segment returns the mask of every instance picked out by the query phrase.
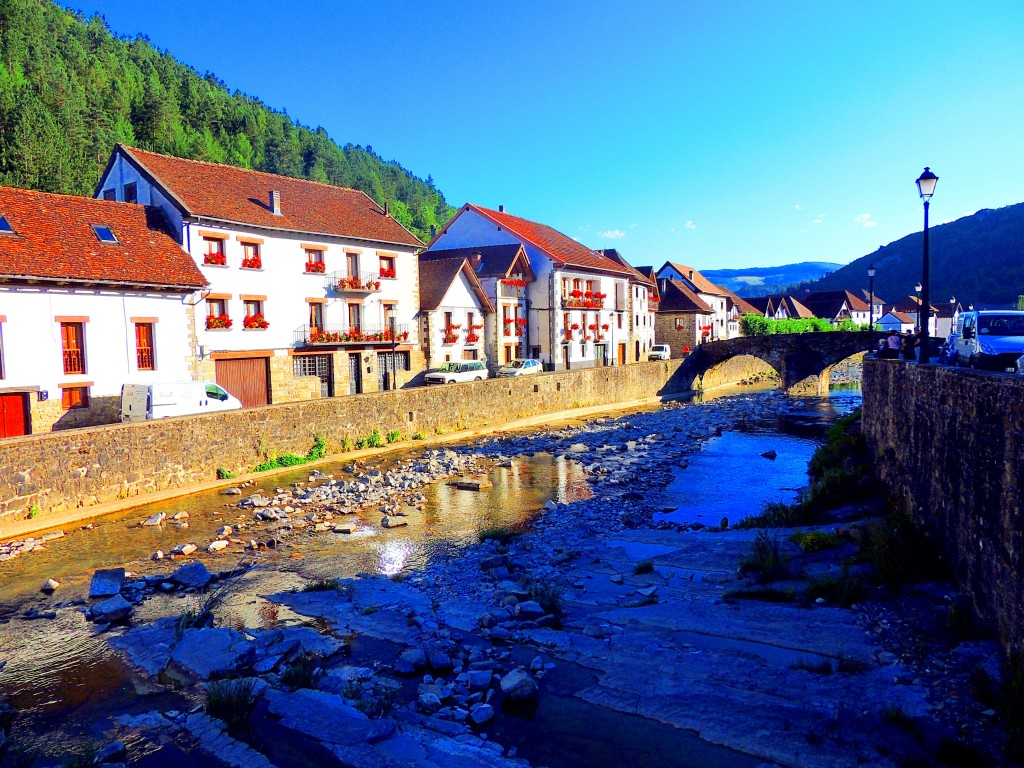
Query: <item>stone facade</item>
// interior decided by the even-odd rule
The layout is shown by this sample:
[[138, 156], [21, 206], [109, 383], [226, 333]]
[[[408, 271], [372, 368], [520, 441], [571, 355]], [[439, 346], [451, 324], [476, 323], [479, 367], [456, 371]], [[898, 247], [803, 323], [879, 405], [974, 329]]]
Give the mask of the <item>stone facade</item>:
[[678, 359], [685, 357], [684, 347], [692, 352], [696, 345], [695, 339], [699, 338], [697, 327], [697, 320], [707, 316], [692, 313], [674, 312], [657, 312], [655, 323], [655, 339], [657, 344], [670, 344], [671, 358]]
[[0, 440], [0, 537], [21, 531], [29, 505], [38, 504], [42, 512], [32, 523], [36, 529], [59, 524], [78, 508], [211, 480], [220, 466], [241, 474], [266, 458], [264, 451], [307, 453], [317, 433], [326, 435], [329, 453], [339, 453], [345, 438], [353, 442], [377, 429], [383, 433], [396, 428], [408, 437], [419, 431], [428, 435], [506, 422], [576, 408], [632, 401], [680, 391], [675, 375], [679, 362], [668, 361], [484, 381], [440, 387], [417, 387], [350, 397], [321, 398], [256, 408], [131, 424], [122, 424]]
[[1004, 647], [1010, 653], [1024, 653], [1024, 520], [1022, 516], [1022, 468], [1024, 464], [1024, 379], [895, 361], [865, 360], [863, 375], [863, 429], [876, 458], [877, 475], [893, 496], [900, 500], [948, 558], [960, 584], [971, 597], [977, 614], [997, 630]]

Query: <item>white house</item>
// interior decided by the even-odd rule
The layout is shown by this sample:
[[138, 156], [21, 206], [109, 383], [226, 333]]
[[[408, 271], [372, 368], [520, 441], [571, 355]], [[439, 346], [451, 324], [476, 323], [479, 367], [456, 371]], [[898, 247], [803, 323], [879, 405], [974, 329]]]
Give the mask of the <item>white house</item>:
[[629, 349], [629, 290], [632, 271], [550, 227], [505, 213], [502, 207], [496, 211], [467, 203], [443, 228], [431, 242], [428, 251], [499, 245], [522, 245], [536, 279], [525, 285], [525, 356], [545, 361], [551, 366], [563, 369], [625, 363], [636, 359], [634, 351]]
[[494, 307], [466, 257], [423, 260], [420, 265], [420, 312], [419, 325], [422, 345], [428, 368], [437, 368], [445, 362], [464, 360], [480, 360], [486, 357], [487, 325], [494, 325]]
[[399, 385], [408, 381], [424, 366], [414, 323], [418, 310], [418, 240], [361, 191], [218, 164], [177, 158], [117, 145], [97, 188], [95, 197], [153, 205], [164, 213], [177, 239], [206, 276], [210, 289], [198, 296], [203, 320], [197, 324], [198, 358], [196, 376], [215, 380], [249, 405], [378, 390], [385, 386], [386, 374], [396, 368]]
[[895, 330], [902, 333], [915, 331], [915, 319], [907, 314], [896, 310], [892, 310], [884, 315], [878, 320], [877, 325], [878, 329], [887, 334]]
[[675, 262], [667, 262], [656, 272], [662, 294], [664, 294], [664, 285], [659, 281], [666, 280], [675, 280], [682, 283], [699, 297], [699, 299], [711, 309], [711, 319], [709, 325], [701, 331], [704, 340], [711, 341], [729, 338], [729, 297], [726, 291], [708, 280], [693, 268]]
[[849, 291], [822, 291], [805, 294], [800, 300], [802, 304], [813, 312], [816, 317], [827, 320], [836, 325], [848, 319], [859, 326], [868, 326], [870, 321], [870, 309], [868, 302]]
[[[476, 277], [493, 311], [484, 315], [484, 327], [475, 331], [481, 337], [483, 353], [492, 371], [513, 359], [526, 357], [526, 351], [531, 345], [528, 319], [528, 286], [536, 280], [524, 247], [519, 243], [508, 244], [452, 249], [432, 249], [420, 255], [421, 271], [428, 269], [428, 262], [439, 261], [465, 260]], [[427, 296], [426, 278], [421, 274], [421, 306], [425, 309], [431, 302]], [[458, 350], [451, 348], [442, 357], [453, 359]], [[464, 357], [476, 351], [471, 349], [463, 352]], [[481, 302], [477, 306], [482, 313], [485, 304]], [[480, 321], [471, 324], [479, 325]]]
[[194, 292], [206, 285], [205, 277], [164, 227], [163, 216], [151, 208], [0, 186], [0, 438], [117, 421], [121, 385], [127, 382], [181, 381], [191, 378], [190, 328], [195, 319]]
[[656, 329], [655, 324], [658, 301], [658, 292], [655, 278], [628, 263], [616, 249], [603, 249], [602, 254], [631, 272], [628, 306], [630, 337], [630, 346], [633, 360], [646, 360], [649, 350], [655, 343]]

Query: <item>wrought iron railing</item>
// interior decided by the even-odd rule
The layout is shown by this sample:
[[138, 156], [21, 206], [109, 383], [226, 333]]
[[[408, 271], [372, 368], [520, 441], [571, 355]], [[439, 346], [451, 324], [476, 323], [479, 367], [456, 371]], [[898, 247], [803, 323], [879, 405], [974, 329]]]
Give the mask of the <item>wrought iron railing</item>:
[[301, 326], [294, 331], [293, 338], [296, 346], [316, 345], [361, 344], [377, 344], [404, 343], [409, 340], [408, 325], [397, 325], [392, 328], [362, 324], [357, 326], [344, 325], [327, 325], [320, 327]]
[[380, 272], [366, 272], [350, 273], [346, 271], [337, 271], [326, 275], [325, 286], [328, 291], [333, 291], [337, 293], [369, 293], [379, 291], [381, 286]]

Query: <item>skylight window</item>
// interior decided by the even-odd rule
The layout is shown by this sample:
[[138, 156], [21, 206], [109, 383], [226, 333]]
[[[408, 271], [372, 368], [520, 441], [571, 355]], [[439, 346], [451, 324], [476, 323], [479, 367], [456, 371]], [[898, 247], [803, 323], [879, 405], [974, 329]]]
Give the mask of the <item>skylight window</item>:
[[117, 239], [110, 228], [106, 226], [93, 224], [92, 227], [98, 239], [104, 243], [118, 243]]
[[4, 216], [0, 215], [0, 234], [14, 234], [14, 231], [7, 219]]

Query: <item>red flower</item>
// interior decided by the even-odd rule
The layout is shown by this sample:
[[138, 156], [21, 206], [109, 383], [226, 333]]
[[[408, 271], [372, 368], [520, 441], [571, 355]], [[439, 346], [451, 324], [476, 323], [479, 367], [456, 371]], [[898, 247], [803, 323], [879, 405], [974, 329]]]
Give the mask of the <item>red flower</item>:
[[269, 327], [269, 323], [261, 312], [245, 317], [243, 321], [243, 327], [251, 329], [264, 329]]
[[262, 269], [262, 264], [260, 256], [252, 256], [254, 257], [242, 259], [241, 268], [252, 269]]
[[208, 315], [206, 319], [206, 329], [226, 329], [232, 326], [233, 322], [226, 312], [219, 315]]
[[325, 273], [325, 262], [308, 261], [305, 265], [305, 271], [308, 273]]
[[211, 265], [226, 265], [226, 255], [223, 253], [206, 253], [204, 256], [204, 264]]

